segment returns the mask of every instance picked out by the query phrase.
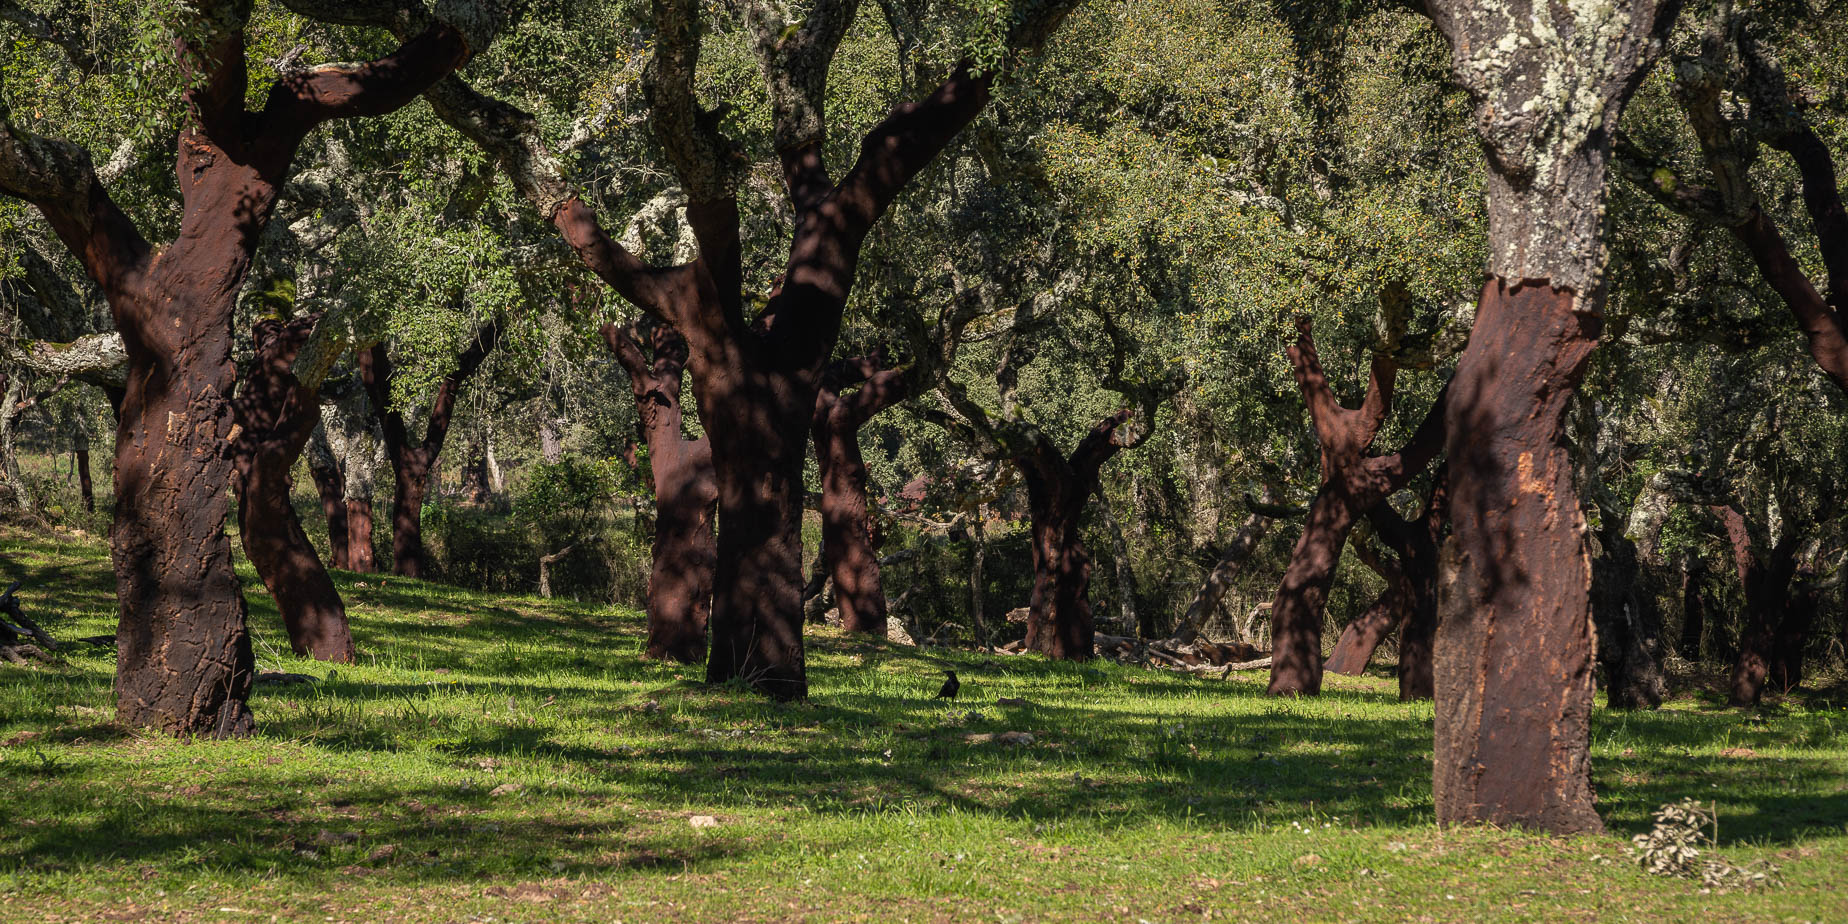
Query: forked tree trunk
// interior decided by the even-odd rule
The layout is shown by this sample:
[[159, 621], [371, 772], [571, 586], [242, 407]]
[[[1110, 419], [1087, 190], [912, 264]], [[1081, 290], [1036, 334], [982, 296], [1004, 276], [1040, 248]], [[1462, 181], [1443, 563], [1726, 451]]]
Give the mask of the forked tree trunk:
[[394, 574], [421, 579], [428, 574], [428, 557], [421, 533], [421, 514], [434, 466], [446, 439], [462, 382], [475, 374], [497, 343], [500, 331], [498, 319], [483, 325], [458, 359], [456, 368], [441, 381], [431, 407], [424, 438], [413, 444], [403, 414], [392, 407], [389, 388], [393, 369], [385, 343], [377, 344], [359, 356], [360, 370], [393, 472], [392, 541]]
[[243, 27], [249, 4], [192, 4], [178, 39], [188, 114], [178, 138], [177, 169], [182, 200], [178, 237], [163, 249], [153, 248], [111, 200], [80, 148], [18, 131], [0, 104], [0, 190], [32, 202], [105, 293], [128, 357], [129, 373], [119, 409], [115, 466], [116, 506], [112, 542], [119, 608], [116, 692], [118, 722], [182, 735], [233, 736], [248, 734], [254, 725], [247, 703], [253, 663], [241, 595], [224, 526], [232, 473], [232, 326], [236, 298], [297, 146], [316, 125], [339, 117], [385, 113], [402, 106], [469, 56], [467, 42], [452, 28], [435, 24], [387, 58], [365, 65], [310, 68], [272, 83], [261, 113], [244, 109], [249, 88]]
[[1452, 486], [1451, 537], [1444, 546], [1434, 678], [1436, 695], [1434, 793], [1438, 822], [1523, 825], [1554, 833], [1601, 832], [1590, 783], [1589, 736], [1594, 656], [1583, 520], [1564, 437], [1564, 417], [1602, 327], [1605, 256], [1602, 242], [1611, 136], [1629, 98], [1653, 62], [1680, 6], [1677, 0], [1623, 0], [1600, 4], [1430, 0], [1429, 11], [1451, 46], [1454, 79], [1470, 94], [1487, 159], [1488, 271], [1472, 333], [1449, 387], [1447, 450]]
[[1054, 660], [1088, 660], [1094, 655], [1095, 619], [1087, 596], [1092, 560], [1082, 538], [1080, 519], [1091, 488], [1075, 478], [1046, 477], [1028, 470], [1024, 478], [1028, 487], [1034, 581], [1031, 590], [1025, 647]]
[[[909, 396], [909, 382], [903, 370], [879, 370], [884, 360], [878, 354], [833, 362], [822, 377], [811, 424], [821, 484], [822, 552], [832, 581], [843, 630], [884, 637], [887, 632], [886, 602], [877, 550], [881, 540], [867, 509], [867, 470], [859, 445], [859, 431], [875, 414]], [[858, 389], [847, 394], [841, 393], [857, 384]]]
[[1298, 320], [1299, 338], [1289, 351], [1294, 374], [1312, 419], [1320, 452], [1321, 484], [1275, 596], [1272, 611], [1272, 668], [1267, 692], [1273, 695], [1318, 695], [1323, 675], [1322, 641], [1327, 593], [1335, 577], [1344, 545], [1355, 523], [1425, 468], [1443, 443], [1444, 400], [1441, 396], [1406, 447], [1391, 456], [1365, 455], [1391, 408], [1398, 365], [1390, 353], [1403, 329], [1407, 306], [1403, 288], [1388, 285], [1381, 293], [1382, 309], [1395, 332], [1389, 339], [1394, 342], [1374, 353], [1366, 397], [1358, 409], [1343, 408], [1335, 397], [1319, 360], [1307, 316]]
[[1386, 504], [1379, 504], [1367, 514], [1381, 540], [1399, 556], [1396, 565], [1369, 556], [1368, 564], [1388, 582], [1388, 588], [1370, 610], [1344, 630], [1326, 666], [1330, 672], [1357, 675], [1363, 672], [1380, 642], [1395, 628], [1400, 629], [1399, 656], [1396, 670], [1401, 702], [1432, 698], [1432, 642], [1436, 627], [1439, 548], [1448, 519], [1448, 467], [1440, 464], [1421, 513], [1411, 522], [1403, 519]]
[[[734, 158], [694, 93], [702, 28], [698, 3], [655, 3], [656, 49], [649, 68], [649, 97], [658, 139], [689, 197], [685, 216], [698, 244], [699, 259], [667, 270], [650, 267], [608, 234], [544, 150], [529, 120], [453, 80], [430, 94], [437, 113], [495, 155], [523, 195], [577, 252], [583, 263], [629, 302], [671, 323], [690, 344], [689, 367], [712, 452], [719, 491], [718, 557], [707, 676], [713, 683], [739, 678], [778, 699], [806, 697], [800, 525], [804, 496], [803, 467], [821, 374], [835, 347], [865, 240], [891, 203], [987, 105], [998, 70], [964, 62], [925, 99], [897, 106], [861, 138], [856, 163], [835, 182], [825, 161], [825, 85], [834, 52], [852, 16], [826, 6], [756, 44], [771, 82], [776, 147], [793, 215], [783, 283], [754, 319], [747, 312]], [[1004, 41], [1017, 52], [1039, 48], [1075, 4], [1070, 0], [1035, 4], [1011, 19]]]
[[689, 439], [683, 432], [682, 380], [687, 358], [686, 342], [666, 324], [651, 324], [647, 331], [653, 358], [645, 357], [632, 326], [604, 325], [601, 335], [629, 374], [641, 438], [647, 446], [652, 485], [656, 501], [652, 566], [647, 589], [648, 638], [644, 656], [695, 664], [707, 656], [707, 634], [715, 578], [716, 554], [713, 527], [714, 505], [718, 497], [709, 443], [705, 438]]
[[356, 654], [343, 602], [301, 525], [291, 502], [292, 469], [320, 418], [317, 390], [300, 385], [291, 369], [297, 353], [308, 338], [318, 315], [284, 324], [270, 320], [258, 322], [253, 331], [256, 353], [234, 406], [237, 428], [232, 446], [240, 537], [245, 553], [275, 600], [295, 653], [324, 661], [351, 663]]
[[1087, 660], [1094, 656], [1095, 625], [1087, 591], [1093, 562], [1082, 538], [1081, 518], [1092, 495], [1100, 489], [1099, 476], [1102, 466], [1124, 447], [1122, 429], [1134, 414], [1125, 408], [1099, 421], [1068, 456], [1062, 454], [1043, 434], [1034, 430], [1033, 439], [1013, 461], [1028, 489], [1034, 581], [1030, 599], [1025, 647], [1055, 660]]

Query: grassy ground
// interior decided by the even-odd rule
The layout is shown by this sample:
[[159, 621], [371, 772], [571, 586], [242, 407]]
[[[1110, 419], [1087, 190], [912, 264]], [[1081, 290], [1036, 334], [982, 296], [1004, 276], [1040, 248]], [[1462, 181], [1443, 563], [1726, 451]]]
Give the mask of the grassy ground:
[[[1264, 699], [1257, 674], [1222, 682], [1128, 669], [900, 648], [816, 632], [810, 647], [813, 700], [788, 706], [693, 683], [698, 671], [639, 661], [640, 616], [628, 610], [471, 593], [397, 578], [339, 574], [362, 652], [361, 664], [336, 669], [290, 657], [272, 604], [252, 575], [244, 573], [260, 667], [316, 675], [318, 683], [258, 688], [259, 736], [247, 741], [185, 743], [140, 735], [110, 725], [112, 652], [80, 650], [56, 667], [0, 670], [0, 920], [607, 921], [1042, 921], [1351, 920], [1848, 921], [1848, 710], [1816, 703], [1743, 714], [1685, 701], [1653, 714], [1596, 714], [1596, 783], [1611, 835], [1563, 841], [1487, 830], [1442, 831], [1431, 823], [1429, 704], [1399, 705], [1385, 676], [1335, 679], [1330, 694], [1301, 703]], [[112, 632], [115, 608], [105, 547], [97, 539], [0, 530], [0, 578], [25, 578], [29, 610], [61, 638]], [[1654, 807], [1686, 796], [1718, 803], [1722, 855], [1781, 866], [1782, 886], [1753, 893], [1705, 894], [1695, 882], [1646, 876], [1621, 856]], [[964, 677], [963, 698], [952, 708], [931, 700], [946, 661]], [[1017, 730], [1036, 736], [1027, 747], [971, 742], [966, 735]]]

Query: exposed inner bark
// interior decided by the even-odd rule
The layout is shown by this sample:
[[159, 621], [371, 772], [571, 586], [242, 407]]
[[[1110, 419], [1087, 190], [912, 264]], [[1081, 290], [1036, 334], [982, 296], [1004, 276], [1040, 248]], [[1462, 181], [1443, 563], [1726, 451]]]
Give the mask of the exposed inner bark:
[[1368, 519], [1384, 543], [1399, 556], [1395, 564], [1368, 553], [1365, 560], [1389, 585], [1372, 607], [1343, 631], [1325, 667], [1331, 672], [1353, 675], [1362, 674], [1378, 645], [1397, 627], [1400, 631], [1397, 671], [1401, 701], [1433, 698], [1432, 647], [1436, 627], [1439, 551], [1448, 516], [1448, 467], [1440, 465], [1421, 513], [1408, 522], [1383, 503], [1368, 511]]
[[308, 449], [308, 468], [313, 479], [327, 524], [329, 536], [331, 564], [334, 568], [348, 569], [352, 567], [348, 541], [348, 529], [343, 491], [344, 478], [321, 429], [317, 428], [311, 437]]
[[1762, 543], [1755, 543], [1743, 513], [1732, 507], [1711, 508], [1723, 523], [1746, 599], [1746, 623], [1741, 631], [1730, 682], [1729, 705], [1737, 707], [1757, 706], [1769, 682], [1775, 692], [1787, 690], [1793, 676], [1800, 680], [1802, 652], [1815, 607], [1811, 592], [1791, 585], [1798, 572], [1800, 537], [1790, 530], [1767, 549]]
[[695, 664], [707, 656], [707, 633], [716, 568], [713, 514], [718, 495], [709, 440], [688, 438], [683, 431], [682, 382], [687, 356], [686, 342], [668, 326], [654, 322], [645, 329], [653, 359], [644, 355], [633, 325], [602, 327], [603, 339], [629, 374], [638, 418], [639, 436], [647, 447], [656, 506], [652, 567], [647, 590], [648, 639], [645, 656]]
[[1444, 545], [1434, 667], [1437, 753], [1434, 780], [1439, 819], [1520, 824], [1554, 832], [1601, 831], [1590, 791], [1588, 738], [1594, 645], [1589, 600], [1590, 569], [1570, 456], [1563, 443], [1564, 415], [1598, 338], [1602, 317], [1575, 311], [1576, 295], [1541, 281], [1512, 282], [1493, 277], [1484, 288], [1471, 338], [1448, 389], [1452, 537]]
[[178, 43], [187, 80], [188, 117], [178, 137], [177, 167], [182, 203], [179, 236], [162, 250], [152, 247], [108, 195], [81, 149], [17, 130], [0, 103], [0, 190], [31, 201], [103, 290], [128, 357], [129, 375], [120, 403], [115, 466], [116, 504], [112, 543], [120, 609], [116, 689], [118, 722], [185, 735], [248, 735], [254, 723], [246, 702], [252, 681], [252, 658], [241, 597], [224, 528], [232, 470], [232, 321], [236, 297], [298, 145], [311, 129], [330, 119], [385, 113], [400, 107], [467, 58], [467, 45], [455, 29], [435, 24], [384, 59], [360, 66], [321, 66], [285, 77], [271, 86], [261, 113], [244, 109], [248, 85], [243, 29], [247, 9], [230, 8], [188, 17]]
[[324, 566], [301, 525], [290, 499], [293, 466], [320, 419], [317, 391], [300, 384], [290, 370], [296, 354], [308, 337], [316, 319], [311, 316], [284, 324], [271, 320], [260, 321], [252, 331], [257, 351], [233, 408], [236, 420], [233, 456], [241, 541], [246, 554], [277, 603], [295, 653], [326, 661], [349, 663], [355, 659], [354, 646], [344, 606]]
[[[1387, 456], [1365, 455], [1391, 407], [1398, 366], [1387, 348], [1375, 350], [1365, 399], [1359, 409], [1344, 408], [1333, 394], [1316, 352], [1309, 317], [1298, 320], [1299, 338], [1289, 350], [1293, 371], [1309, 411], [1320, 450], [1321, 484], [1273, 601], [1272, 622], [1273, 660], [1268, 692], [1273, 695], [1315, 695], [1320, 692], [1323, 669], [1321, 647], [1327, 593], [1334, 580], [1343, 545], [1356, 522], [1424, 469], [1443, 445], [1443, 398], [1432, 408], [1414, 436], [1400, 452]], [[1382, 298], [1391, 325], [1403, 331], [1403, 313], [1392, 303], [1403, 300], [1403, 293], [1390, 286]]]
[[[413, 443], [403, 414], [392, 407], [390, 393], [392, 366], [385, 344], [377, 344], [359, 356], [360, 370], [394, 475], [392, 518], [394, 574], [421, 579], [428, 573], [428, 559], [421, 533], [421, 515], [433, 468], [445, 442], [462, 383], [477, 371], [498, 342], [500, 327], [498, 318], [483, 325], [457, 361], [457, 367], [441, 381], [431, 406], [423, 440]], [[369, 510], [365, 529], [370, 549]], [[357, 534], [350, 540], [354, 548], [360, 548]]]
[[[822, 376], [811, 425], [821, 482], [822, 554], [831, 580], [844, 631], [887, 635], [886, 603], [877, 551], [881, 539], [869, 514], [866, 491], [867, 470], [859, 445], [859, 431], [874, 415], [909, 396], [910, 386], [906, 370], [880, 370], [882, 357], [875, 355], [833, 362]], [[857, 384], [859, 389], [842, 394]]]
[[[806, 697], [800, 532], [803, 462], [822, 371], [835, 346], [865, 238], [896, 197], [987, 105], [998, 70], [964, 63], [923, 100], [897, 106], [862, 138], [858, 160], [837, 183], [827, 173], [821, 112], [831, 58], [849, 20], [818, 7], [801, 22], [784, 24], [760, 9], [747, 17], [760, 40], [756, 45], [775, 102], [776, 144], [794, 216], [782, 285], [755, 320], [746, 317], [734, 153], [694, 93], [702, 27], [697, 3], [655, 3], [656, 46], [644, 81], [657, 136], [690, 199], [686, 215], [699, 247], [696, 262], [664, 270], [650, 267], [607, 234], [537, 138], [532, 119], [452, 79], [432, 89], [429, 97], [438, 114], [494, 155], [524, 196], [554, 225], [587, 266], [629, 302], [670, 322], [689, 344], [689, 365], [719, 484], [718, 558], [707, 676], [715, 682], [739, 678], [778, 698]], [[1005, 41], [1018, 51], [1039, 48], [1075, 4], [1070, 0], [1036, 4], [1013, 19]]]

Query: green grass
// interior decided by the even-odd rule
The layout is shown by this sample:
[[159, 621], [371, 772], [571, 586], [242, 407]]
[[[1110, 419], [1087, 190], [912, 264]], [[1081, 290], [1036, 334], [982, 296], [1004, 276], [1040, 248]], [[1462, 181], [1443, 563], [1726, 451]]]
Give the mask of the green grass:
[[[1257, 673], [1221, 682], [1127, 668], [907, 649], [817, 631], [810, 641], [813, 700], [788, 706], [694, 683], [699, 671], [640, 661], [640, 615], [625, 609], [479, 594], [399, 578], [338, 574], [355, 627], [362, 663], [338, 669], [290, 657], [273, 607], [252, 574], [243, 572], [260, 666], [321, 676], [316, 684], [258, 688], [259, 735], [244, 742], [177, 742], [110, 725], [112, 653], [76, 649], [62, 666], [0, 671], [0, 920], [607, 921], [1589, 920], [1848, 921], [1848, 711], [1819, 705], [1741, 714], [1684, 701], [1654, 714], [1596, 714], [1596, 783], [1611, 835], [1563, 840], [1487, 830], [1440, 830], [1431, 820], [1429, 704], [1399, 705], [1386, 675], [1339, 679], [1316, 701], [1265, 699]], [[114, 608], [106, 549], [98, 539], [0, 530], [0, 577], [26, 579], [26, 604], [61, 638], [112, 632]], [[1780, 865], [1783, 885], [1755, 893], [1702, 894], [1698, 883], [1643, 875], [1621, 853], [1656, 805], [1685, 796], [1718, 803], [1723, 856]], [[964, 677], [963, 698], [953, 709], [931, 700], [944, 661]], [[968, 743], [966, 734], [1030, 730], [1028, 747]]]

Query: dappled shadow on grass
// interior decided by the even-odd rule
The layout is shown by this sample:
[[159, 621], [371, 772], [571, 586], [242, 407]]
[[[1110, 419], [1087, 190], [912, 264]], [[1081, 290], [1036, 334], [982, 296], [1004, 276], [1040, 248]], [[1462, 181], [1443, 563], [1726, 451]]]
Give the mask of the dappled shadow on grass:
[[[752, 820], [793, 809], [831, 823], [894, 812], [955, 812], [1003, 823], [1181, 823], [1222, 831], [1246, 831], [1335, 816], [1345, 825], [1416, 826], [1431, 823], [1429, 704], [1398, 704], [1388, 676], [1341, 682], [1313, 702], [1266, 699], [1257, 675], [1222, 681], [1119, 667], [906, 648], [825, 631], [810, 640], [815, 699], [776, 705], [745, 690], [692, 683], [700, 670], [640, 661], [641, 617], [612, 608], [475, 593], [388, 576], [338, 574], [365, 658], [348, 668], [260, 654], [320, 682], [258, 689], [253, 699], [261, 730], [252, 743], [182, 745], [109, 730], [95, 713], [108, 696], [110, 659], [83, 654], [57, 669], [18, 673], [0, 695], [0, 739], [23, 726], [38, 736], [0, 757], [0, 786], [19, 825], [0, 829], [0, 869], [56, 870], [124, 862], [319, 877], [364, 875], [430, 880], [663, 866], [693, 869], [771, 848], [767, 827], [748, 824], [695, 833], [684, 816], [701, 812]], [[1594, 764], [1603, 812], [1619, 835], [1644, 830], [1655, 806], [1689, 796], [1722, 803], [1722, 842], [1789, 843], [1848, 825], [1848, 769], [1839, 735], [1824, 715], [1685, 711], [1596, 715]], [[72, 608], [112, 606], [105, 554], [87, 560], [48, 555], [24, 569], [60, 568]], [[965, 697], [954, 705], [931, 699], [943, 665], [962, 675]], [[252, 620], [262, 638], [275, 612], [251, 584]], [[1034, 743], [1016, 748], [969, 736], [1031, 731]], [[495, 798], [487, 793], [508, 782], [525, 788]], [[1716, 757], [1717, 743], [1753, 751]], [[1757, 755], [1796, 747], [1782, 759]]]
[[379, 875], [412, 880], [463, 880], [484, 876], [574, 875], [649, 868], [696, 869], [737, 854], [742, 844], [732, 839], [697, 839], [638, 829], [633, 815], [560, 811], [517, 817], [491, 810], [499, 800], [478, 789], [470, 793], [448, 788], [343, 785], [313, 776], [296, 776], [259, 791], [205, 793], [201, 787], [134, 792], [119, 800], [103, 797], [63, 818], [24, 812], [0, 864], [41, 872], [71, 871], [106, 863], [196, 864], [222, 871], [278, 873], [309, 879], [346, 875]]

